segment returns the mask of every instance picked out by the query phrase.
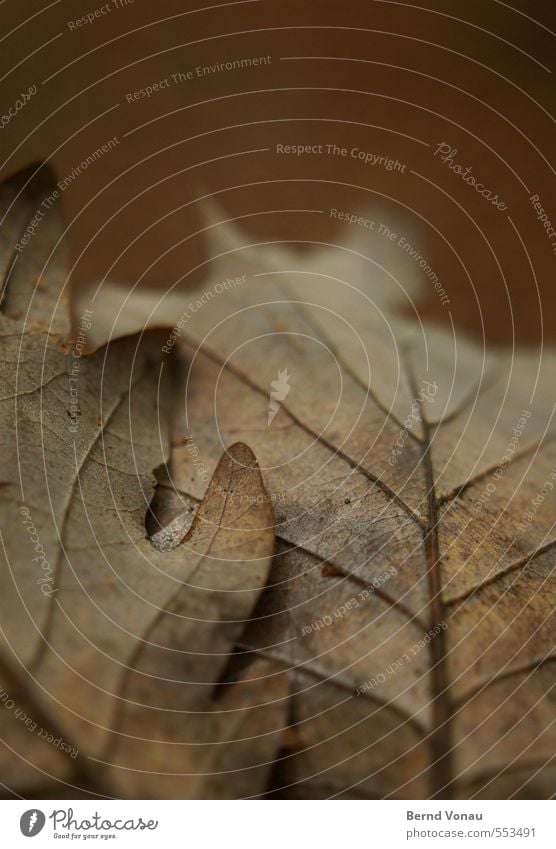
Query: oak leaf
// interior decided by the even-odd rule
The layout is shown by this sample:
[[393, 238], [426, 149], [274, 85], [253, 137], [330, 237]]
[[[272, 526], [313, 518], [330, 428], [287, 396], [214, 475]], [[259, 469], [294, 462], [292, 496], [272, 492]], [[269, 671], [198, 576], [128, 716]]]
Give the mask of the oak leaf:
[[[285, 717], [286, 678], [274, 662], [262, 659], [250, 668], [256, 679], [225, 681], [234, 648], [267, 579], [274, 542], [271, 510], [252, 451], [240, 442], [227, 447], [185, 539], [173, 551], [151, 545], [144, 525], [155, 486], [154, 468], [165, 463], [171, 439], [171, 404], [160, 360], [161, 341], [154, 334], [120, 340], [84, 358], [78, 340], [68, 341], [68, 309], [62, 302], [66, 268], [63, 252], [56, 250], [63, 224], [53, 208], [28, 247], [8, 267], [0, 322], [2, 341], [2, 583], [2, 641], [0, 660], [3, 740], [0, 762], [3, 783], [11, 793], [30, 796], [90, 794], [131, 797], [246, 796], [264, 792]], [[7, 214], [4, 238], [16, 241], [22, 204], [36, 208], [48, 184], [35, 183], [18, 195], [22, 181], [14, 180], [2, 188], [2, 212]], [[242, 495], [261, 496], [245, 507]], [[252, 747], [251, 735], [260, 737], [260, 746]]]
[[[389, 798], [551, 796], [554, 785], [554, 486], [556, 463], [552, 421], [555, 358], [553, 352], [485, 350], [455, 334], [402, 317], [419, 290], [393, 246], [352, 229], [341, 246], [317, 245], [302, 257], [280, 244], [245, 245], [240, 230], [209, 207], [210, 262], [205, 288], [194, 296], [131, 300], [123, 321], [174, 328], [120, 340], [79, 361], [80, 413], [76, 435], [69, 432], [65, 310], [57, 298], [65, 276], [64, 260], [49, 256], [61, 233], [53, 214], [9, 271], [4, 298], [5, 389], [5, 544], [2, 669], [7, 683], [50, 729], [80, 751], [75, 762], [50, 743], [51, 758], [11, 728], [2, 758], [14, 792], [34, 794], [46, 781], [105, 795], [199, 797], [255, 796]], [[37, 584], [38, 567], [30, 558], [20, 507], [27, 507], [45, 552], [57, 552], [55, 594], [45, 597]], [[105, 289], [87, 332], [94, 346], [121, 331], [115, 293]], [[18, 194], [13, 184], [5, 188], [7, 204]]]

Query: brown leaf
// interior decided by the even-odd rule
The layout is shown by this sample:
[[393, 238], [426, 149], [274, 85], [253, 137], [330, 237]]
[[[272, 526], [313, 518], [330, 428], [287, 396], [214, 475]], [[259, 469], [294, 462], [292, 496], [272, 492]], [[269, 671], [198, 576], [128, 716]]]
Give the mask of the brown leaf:
[[[208, 210], [212, 279], [237, 281], [204, 301], [184, 322], [176, 301], [160, 306], [159, 319], [177, 330], [116, 343], [83, 362], [83, 398], [74, 453], [67, 457], [66, 360], [44, 328], [22, 335], [22, 322], [4, 320], [8, 357], [5, 437], [11, 447], [4, 479], [11, 544], [6, 572], [6, 667], [32, 671], [27, 695], [85, 755], [90, 769], [78, 785], [86, 791], [127, 796], [228, 797], [269, 795], [318, 798], [549, 797], [554, 785], [554, 486], [556, 457], [553, 438], [555, 352], [482, 350], [464, 339], [399, 317], [397, 304], [417, 291], [410, 280], [403, 292], [375, 263], [382, 246], [353, 230], [343, 246], [318, 250], [302, 259], [275, 245], [248, 247], [230, 224], [219, 225], [219, 210]], [[25, 556], [25, 534], [16, 508], [20, 484], [45, 550], [60, 551], [55, 602], [46, 605], [36, 587], [37, 567]], [[5, 298], [33, 321], [29, 276], [17, 261]], [[164, 414], [164, 376], [179, 355], [188, 381], [168, 387], [174, 412]], [[47, 299], [56, 283], [41, 291], [42, 315], [64, 318]], [[145, 512], [153, 544], [144, 536]], [[269, 573], [274, 535], [278, 543]]]
[[[229, 288], [178, 330], [178, 343], [190, 368], [185, 401], [187, 431], [196, 450], [175, 448], [173, 485], [199, 499], [204, 487], [196, 471], [200, 462], [211, 472], [223, 441], [247, 440], [257, 455], [275, 511], [279, 544], [269, 584], [241, 646], [284, 665], [290, 678], [290, 720], [303, 744], [282, 761], [274, 783], [285, 795], [392, 797], [466, 796], [550, 796], [554, 778], [554, 587], [556, 446], [553, 428], [555, 352], [480, 350], [466, 340], [398, 317], [393, 286], [363, 257], [376, 255], [367, 235], [300, 261], [279, 245], [248, 247], [230, 223], [219, 225], [219, 210], [209, 211], [214, 277], [248, 272], [246, 283]], [[267, 412], [286, 369], [289, 382], [270, 425]]]
[[[66, 336], [66, 309], [57, 309], [66, 266], [62, 255], [47, 259], [62, 229], [59, 217], [52, 213], [30, 250], [19, 254], [6, 288], [4, 307], [27, 300], [23, 320], [0, 316], [4, 353], [2, 368], [2, 480], [2, 534], [4, 558], [1, 589], [3, 637], [0, 671], [12, 722], [6, 725], [1, 766], [4, 780], [14, 793], [44, 793], [45, 781], [56, 781], [54, 795], [63, 794], [65, 785], [103, 795], [121, 794], [126, 796], [253, 795], [263, 792], [285, 719], [284, 680], [272, 661], [253, 662], [253, 680], [230, 679], [219, 702], [214, 699], [236, 643], [265, 584], [274, 544], [272, 507], [266, 495], [255, 458], [248, 447], [238, 442], [225, 451], [190, 531], [173, 550], [157, 551], [146, 536], [144, 522], [155, 487], [154, 469], [164, 463], [169, 452], [171, 424], [164, 369], [160, 364], [161, 339], [152, 334], [119, 341], [88, 358], [81, 357], [77, 338], [66, 356], [50, 328]], [[15, 182], [3, 188], [3, 203], [18, 205]], [[42, 265], [43, 289], [35, 290], [30, 270]], [[23, 710], [37, 726], [28, 728], [15, 712]], [[255, 748], [248, 736], [262, 740]]]

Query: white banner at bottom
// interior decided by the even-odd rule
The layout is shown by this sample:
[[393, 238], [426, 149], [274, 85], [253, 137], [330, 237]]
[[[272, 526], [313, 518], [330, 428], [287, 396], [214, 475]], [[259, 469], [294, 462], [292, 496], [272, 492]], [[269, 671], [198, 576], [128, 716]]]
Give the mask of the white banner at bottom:
[[358, 849], [379, 846], [412, 848], [444, 846], [510, 847], [514, 849], [552, 849], [556, 844], [553, 803], [536, 801], [424, 801], [226, 801], [96, 800], [26, 801], [0, 801], [2, 844], [8, 848], [22, 846], [109, 845], [122, 849], [126, 847], [207, 847], [283, 849], [284, 845], [301, 847], [307, 844], [324, 849], [355, 843]]

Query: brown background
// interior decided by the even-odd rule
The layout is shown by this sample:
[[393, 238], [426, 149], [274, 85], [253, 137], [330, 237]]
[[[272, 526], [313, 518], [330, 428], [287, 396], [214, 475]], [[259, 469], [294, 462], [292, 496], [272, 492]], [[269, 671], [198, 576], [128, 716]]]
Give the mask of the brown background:
[[[216, 192], [221, 204], [261, 239], [327, 240], [337, 232], [325, 215], [290, 210], [374, 208], [383, 222], [402, 223], [450, 296], [450, 309], [443, 308], [433, 290], [420, 306], [423, 315], [464, 328], [495, 343], [532, 343], [556, 338], [554, 254], [528, 198], [537, 192], [552, 221], [556, 222], [553, 171], [553, 2], [514, 2], [513, 9], [499, 2], [430, 2], [427, 10], [412, 3], [263, 0], [210, 8], [211, 3], [134, 0], [73, 32], [67, 24], [103, 4], [65, 0], [46, 10], [43, 4], [10, 0], [2, 5], [2, 115], [32, 83], [38, 86], [37, 96], [0, 131], [0, 149], [3, 178], [33, 163], [48, 163], [59, 180], [114, 135], [121, 143], [85, 171], [61, 196], [69, 227], [67, 236], [75, 261], [72, 284], [86, 285], [108, 276], [126, 285], [185, 286], [202, 281], [203, 239], [192, 234], [200, 227], [198, 196]], [[347, 158], [316, 156], [299, 159], [275, 155], [275, 145], [304, 142], [354, 146], [405, 162], [404, 175]], [[150, 98], [127, 104], [125, 94], [181, 71], [230, 59], [271, 55], [269, 66], [215, 74], [167, 88]], [[432, 151], [443, 140], [459, 150], [456, 159], [508, 204], [508, 213], [497, 211], [442, 164]]]

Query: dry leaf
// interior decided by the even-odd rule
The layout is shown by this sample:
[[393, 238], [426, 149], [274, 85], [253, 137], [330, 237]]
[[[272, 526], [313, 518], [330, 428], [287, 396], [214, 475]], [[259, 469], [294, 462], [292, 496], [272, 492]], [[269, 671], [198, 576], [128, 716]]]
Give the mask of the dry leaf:
[[185, 426], [190, 442], [173, 452], [173, 486], [200, 499], [204, 490], [199, 464], [211, 474], [222, 444], [238, 439], [248, 442], [258, 458], [275, 510], [279, 546], [268, 586], [240, 647], [281, 664], [290, 677], [290, 722], [295, 728], [294, 745], [286, 741], [274, 784], [283, 795], [319, 797], [550, 796], [554, 788], [554, 575], [556, 452], [553, 427], [555, 360], [554, 351], [481, 350], [463, 338], [398, 317], [397, 303], [418, 294], [375, 263], [385, 248], [359, 231], [347, 234], [345, 247], [324, 248], [303, 260], [278, 245], [247, 246], [231, 222], [218, 224], [218, 211], [211, 210], [211, 280], [247, 275], [246, 281], [213, 298], [180, 327], [175, 313], [176, 340], [190, 369], [185, 394]]
[[[48, 258], [61, 232], [61, 220], [53, 211], [28, 251], [18, 256], [7, 281], [2, 319], [2, 481], [2, 643], [0, 670], [5, 723], [0, 766], [4, 783], [14, 794], [59, 796], [80, 791], [103, 795], [182, 797], [252, 795], [263, 792], [285, 719], [285, 678], [272, 660], [252, 664], [257, 680], [226, 680], [235, 645], [266, 582], [274, 543], [271, 510], [253, 454], [246, 445], [233, 444], [224, 454], [188, 534], [173, 551], [157, 551], [146, 538], [145, 519], [155, 487], [154, 468], [164, 463], [170, 444], [169, 407], [157, 336], [120, 340], [87, 359], [80, 356], [77, 339], [65, 354], [67, 311], [59, 302], [67, 268], [62, 255]], [[15, 220], [20, 209], [15, 182], [3, 187], [2, 211], [15, 202]], [[36, 203], [44, 186], [38, 185], [22, 201]], [[262, 496], [246, 509], [243, 492]], [[22, 319], [9, 318], [15, 306], [21, 307]]]
[[[62, 307], [54, 309], [65, 266], [44, 261], [58, 236], [57, 223], [33, 243], [33, 262], [44, 286], [34, 295], [30, 251], [20, 256], [8, 282], [3, 310], [23, 312], [24, 319], [3, 319], [7, 366], [4, 437], [9, 447], [4, 491], [8, 548], [3, 604], [5, 673], [20, 685], [30, 707], [80, 752], [74, 761], [51, 745], [53, 760], [10, 737], [2, 757], [15, 791], [28, 793], [51, 776], [89, 792], [133, 796], [222, 797], [251, 796], [388, 798], [550, 796], [554, 785], [554, 627], [554, 489], [556, 454], [552, 437], [554, 353], [483, 351], [455, 336], [399, 318], [397, 306], [418, 292], [385, 269], [397, 267], [393, 250], [352, 230], [344, 247], [322, 247], [301, 259], [275, 244], [248, 249], [231, 224], [218, 225], [218, 213], [210, 210], [211, 256], [205, 292], [214, 292], [192, 312], [190, 302], [162, 301], [156, 319], [177, 329], [116, 343], [81, 361], [81, 413], [75, 439], [67, 435], [67, 384]], [[59, 556], [56, 601], [41, 596], [18, 506], [28, 507], [44, 549]], [[178, 351], [188, 370], [185, 386], [174, 384], [173, 435], [159, 399], [159, 373], [169, 371]], [[92, 331], [109, 335], [110, 327], [95, 316]], [[153, 468], [162, 465], [153, 501]], [[155, 545], [144, 538], [144, 513]], [[268, 573], [274, 533], [278, 547]], [[219, 280], [237, 281], [217, 291]]]

